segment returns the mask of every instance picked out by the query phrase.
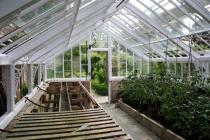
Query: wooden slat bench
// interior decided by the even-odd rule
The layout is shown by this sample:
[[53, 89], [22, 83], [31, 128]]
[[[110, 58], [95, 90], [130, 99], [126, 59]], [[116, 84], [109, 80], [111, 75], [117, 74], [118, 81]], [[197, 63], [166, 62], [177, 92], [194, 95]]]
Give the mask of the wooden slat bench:
[[131, 140], [132, 138], [125, 133], [112, 119], [101, 107], [96, 109], [92, 109], [72, 111], [56, 112], [47, 112], [27, 113], [23, 113], [19, 120], [15, 123], [17, 124], [9, 131], [13, 132], [7, 135], [7, 140], [33, 140], [54, 139], [58, 139], [81, 140], [97, 140], [101, 139], [112, 140]]

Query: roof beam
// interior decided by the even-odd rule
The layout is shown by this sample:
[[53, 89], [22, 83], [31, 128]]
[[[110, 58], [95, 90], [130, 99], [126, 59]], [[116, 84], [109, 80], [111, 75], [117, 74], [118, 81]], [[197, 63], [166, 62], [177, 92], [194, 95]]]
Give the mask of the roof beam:
[[[25, 29], [30, 26], [31, 26], [42, 19], [45, 18], [51, 14], [51, 13], [56, 11], [62, 8], [65, 8], [65, 6], [71, 3], [72, 1], [73, 3], [73, 0], [69, 0], [66, 2], [62, 2], [58, 4], [52, 8], [36, 17], [31, 20], [24, 25], [19, 28], [16, 30], [10, 33], [4, 37], [0, 39], [0, 43], [1, 43], [7, 40], [19, 32], [24, 31], [24, 29]], [[56, 21], [60, 18], [64, 17], [67, 13], [63, 12], [62, 12], [58, 15], [53, 17], [55, 20]], [[1, 49], [0, 52], [3, 52]], [[70, 13], [71, 8], [69, 11]]]
[[[82, 33], [88, 29], [88, 30], [93, 29], [94, 26], [95, 28], [95, 24], [99, 19], [103, 19], [105, 16], [106, 18], [105, 11], [106, 10], [102, 11], [101, 12], [96, 14], [95, 16], [95, 14], [90, 17], [87, 17], [87, 19], [91, 19], [92, 20], [87, 20], [89, 21], [83, 23], [82, 21], [80, 24], [75, 25], [75, 28], [72, 34], [74, 36], [82, 34]], [[54, 42], [57, 42], [57, 39], [61, 38], [65, 39], [64, 42], [68, 39], [65, 38], [65, 36], [58, 36], [60, 37], [51, 40], [51, 39], [48, 41], [47, 42], [51, 41], [53, 45]], [[42, 49], [41, 50], [45, 47], [43, 46], [38, 47]], [[51, 48], [54, 49], [56, 49], [56, 47]], [[67, 49], [67, 46], [66, 47]]]
[[[74, 28], [72, 35], [73, 33], [74, 37], [77, 32], [78, 34], [86, 29], [87, 29], [88, 26], [92, 25], [96, 22], [96, 18], [103, 18], [101, 17], [106, 14], [104, 14], [105, 11], [103, 7], [102, 10], [101, 8], [98, 12], [100, 13], [95, 13], [90, 16], [88, 16], [84, 19], [83, 20], [78, 22], [79, 23], [75, 25], [75, 30]], [[55, 36], [56, 37], [51, 38], [43, 43], [37, 47], [36, 46], [36, 50], [29, 52], [32, 53], [33, 53], [37, 51], [41, 50], [45, 48], [47, 44], [50, 44], [51, 42], [55, 42], [61, 38], [66, 40], [65, 36], [65, 32], [61, 33], [60, 34]], [[87, 20], [90, 19], [92, 20]]]
[[110, 33], [110, 34], [118, 43], [122, 45], [126, 48], [134, 53], [138, 56], [143, 57], [144, 60], [149, 60], [147, 56], [145, 56], [141, 51], [137, 51], [135, 48], [131, 48], [120, 38], [122, 37], [117, 36], [113, 33], [107, 29], [106, 28], [102, 30], [106, 31], [104, 32]]
[[[188, 53], [190, 52], [190, 48], [188, 46], [178, 39], [172, 39], [172, 38], [170, 35], [169, 37], [167, 31], [158, 24], [151, 19], [151, 18], [146, 15], [141, 11], [134, 6], [130, 4], [127, 4], [126, 7], [134, 13], [140, 18], [144, 20], [147, 24], [153, 27], [161, 33], [168, 39], [175, 44], [176, 44], [183, 49]], [[192, 49], [191, 51], [192, 55], [195, 59], [199, 59], [199, 55], [195, 52]]]
[[32, 1], [33, 0], [15, 0], [17, 1], [11, 0], [1, 0], [0, 3], [0, 18], [1, 18], [7, 15], [12, 12], [13, 12], [19, 8], [20, 8], [26, 4]]
[[[102, 25], [103, 23], [100, 24], [96, 26], [95, 24], [96, 20], [98, 20], [95, 16], [95, 20], [94, 18], [88, 22], [85, 23], [87, 24], [81, 24], [80, 26], [76, 26], [72, 34], [72, 36], [74, 39], [75, 41], [77, 37], [78, 39], [79, 37], [79, 41], [81, 41], [80, 37], [81, 38], [84, 37], [87, 33], [88, 35], [88, 32], [97, 28], [97, 27]], [[60, 48], [56, 47], [58, 48], [54, 47], [52, 50], [53, 54], [51, 52], [51, 55], [48, 55], [48, 57], [52, 57], [58, 54], [63, 52], [68, 49], [65, 45], [64, 47], [58, 47]], [[102, 12], [97, 16], [102, 17], [100, 16], [104, 17], [107, 16], [103, 13], [105, 12]], [[71, 42], [70, 45], [72, 46]]]
[[37, 59], [38, 59], [50, 52], [52, 49], [57, 47], [58, 48], [63, 45], [64, 45], [65, 40], [64, 36], [62, 37], [61, 37], [52, 42], [46, 45], [48, 46], [44, 47], [44, 48], [32, 53], [32, 57], [30, 59], [28, 63], [31, 63]]
[[[124, 25], [116, 20], [117, 19], [111, 18], [110, 21], [114, 24], [116, 24], [114, 25], [122, 29], [123, 30], [125, 30], [129, 35], [133, 37], [139, 41], [144, 44], [146, 43], [146, 41], [138, 36], [138, 34], [137, 34], [129, 29], [129, 28]], [[163, 59], [165, 56], [162, 52], [158, 51], [156, 51], [156, 46], [155, 48], [153, 44], [151, 47], [151, 49], [155, 51], [155, 53], [159, 54]], [[146, 46], [146, 48], [148, 51], [149, 52], [150, 51], [148, 46], [147, 48]], [[145, 36], [143, 33], [142, 36]], [[144, 46], [139, 46], [142, 47]]]
[[[36, 47], [40, 45], [44, 42], [55, 36], [60, 34], [61, 33], [65, 32], [69, 27], [69, 20], [68, 22], [64, 19], [62, 19], [59, 23], [54, 25], [49, 29], [44, 32], [41, 33], [37, 36], [28, 41], [20, 46], [16, 49], [9, 53], [8, 56], [14, 57], [13, 58], [14, 63], [16, 60], [21, 58], [22, 57], [26, 55], [32, 51], [36, 49]], [[77, 22], [78, 22], [89, 15], [93, 14], [102, 8], [106, 8], [105, 6], [111, 5], [110, 4], [114, 1], [112, 0], [108, 0], [104, 1], [100, 0], [101, 1], [97, 1], [97, 4], [96, 2], [90, 10], [89, 8], [91, 7], [85, 7], [82, 9], [81, 10], [78, 15]], [[72, 21], [72, 18], [71, 19]]]
[[73, 8], [74, 6], [72, 14], [73, 15], [72, 20], [72, 22], [70, 22], [70, 27], [71, 25], [70, 30], [71, 31], [67, 32], [67, 47], [70, 42], [72, 32], [76, 21], [76, 17], [77, 17], [80, 5], [81, 1], [82, 0], [74, 0], [74, 4]]
[[208, 11], [197, 1], [193, 0], [184, 0], [186, 3], [187, 4], [191, 7], [205, 19], [209, 22], [210, 22], [210, 15]]

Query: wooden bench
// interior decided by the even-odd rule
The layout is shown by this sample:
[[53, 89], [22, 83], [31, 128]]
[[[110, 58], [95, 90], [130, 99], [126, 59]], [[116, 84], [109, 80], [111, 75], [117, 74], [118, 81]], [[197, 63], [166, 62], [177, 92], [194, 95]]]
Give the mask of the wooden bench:
[[90, 109], [73, 111], [55, 112], [47, 112], [27, 113], [23, 113], [19, 120], [14, 127], [9, 130], [13, 132], [7, 135], [7, 140], [26, 140], [55, 139], [59, 139], [82, 140], [97, 140], [101, 139], [124, 140], [131, 140], [132, 138], [127, 135], [112, 119], [101, 107], [96, 109]]

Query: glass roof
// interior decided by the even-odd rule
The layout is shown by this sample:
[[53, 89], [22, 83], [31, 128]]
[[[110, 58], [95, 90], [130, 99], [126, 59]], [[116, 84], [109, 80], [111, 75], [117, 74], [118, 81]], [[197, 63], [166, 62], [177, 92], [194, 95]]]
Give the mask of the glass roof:
[[[93, 22], [88, 26], [87, 26], [90, 31], [99, 28], [111, 33], [111, 35], [119, 40], [135, 51], [138, 51], [148, 57], [157, 58], [163, 58], [167, 55], [169, 57], [188, 57], [191, 49], [195, 55], [201, 57], [209, 55], [210, 46], [210, 42], [208, 37], [210, 28], [210, 20], [203, 14], [210, 15], [210, 0], [196, 0], [192, 1], [201, 9], [192, 6], [188, 0], [129, 0], [128, 2], [124, 1], [110, 0], [105, 1], [99, 0], [81, 0], [79, 7], [79, 13], [82, 9], [85, 11], [82, 16], [84, 20], [79, 22], [79, 26], [87, 25], [89, 21]], [[14, 13], [10, 13], [13, 18], [10, 18], [4, 22], [0, 23], [0, 54], [9, 54], [27, 42], [33, 39], [41, 34], [53, 29], [56, 30], [61, 25], [70, 21], [74, 16], [75, 0], [52, 0], [48, 1], [42, 0], [38, 0], [27, 6], [22, 7]], [[93, 14], [97, 17], [86, 19], [90, 14], [87, 13]], [[105, 8], [106, 10], [101, 9], [97, 10], [97, 5], [102, 5], [101, 8]], [[58, 36], [62, 34], [54, 34], [54, 37]], [[79, 31], [76, 35], [77, 36], [81, 35]]]

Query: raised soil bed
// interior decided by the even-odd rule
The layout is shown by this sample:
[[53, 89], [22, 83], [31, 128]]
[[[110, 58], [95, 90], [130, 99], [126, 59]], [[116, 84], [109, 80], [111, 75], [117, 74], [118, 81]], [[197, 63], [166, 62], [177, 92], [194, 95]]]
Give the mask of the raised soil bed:
[[180, 136], [176, 134], [170, 130], [166, 128], [162, 125], [158, 123], [150, 118], [134, 109], [130, 106], [125, 103], [121, 100], [119, 100], [119, 104], [118, 105], [121, 109], [132, 117], [150, 130], [162, 139], [165, 140], [186, 140]]

